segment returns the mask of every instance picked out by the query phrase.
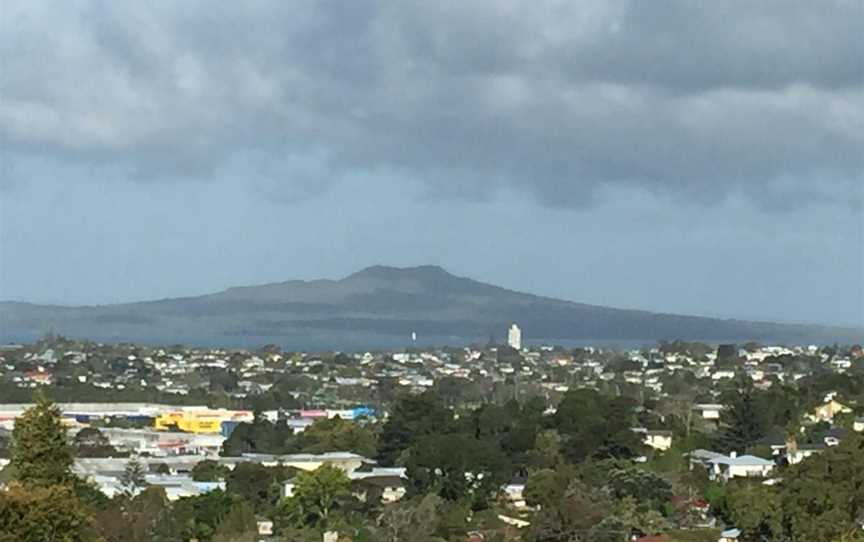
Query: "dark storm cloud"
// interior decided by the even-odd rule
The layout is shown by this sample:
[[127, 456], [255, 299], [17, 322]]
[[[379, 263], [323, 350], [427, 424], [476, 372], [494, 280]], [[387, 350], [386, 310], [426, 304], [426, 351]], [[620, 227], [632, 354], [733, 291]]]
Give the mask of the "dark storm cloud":
[[[780, 201], [809, 195], [816, 178], [840, 191], [861, 182], [864, 160], [864, 5], [859, 1], [703, 2], [489, 1], [452, 2], [354, 2], [132, 3], [100, 2], [3, 4], [1, 45], [0, 138], [11, 152], [129, 167], [140, 177], [206, 177], [239, 152], [291, 157], [284, 167], [271, 166], [269, 184], [324, 183], [347, 172], [362, 171], [423, 180], [433, 193], [481, 195], [507, 185], [527, 190], [551, 205], [578, 205], [590, 200], [597, 186], [632, 183], [655, 191], [710, 199], [736, 189]], [[299, 156], [326, 157], [323, 167], [305, 165], [296, 176], [289, 165]], [[308, 172], [324, 172], [316, 182]]]

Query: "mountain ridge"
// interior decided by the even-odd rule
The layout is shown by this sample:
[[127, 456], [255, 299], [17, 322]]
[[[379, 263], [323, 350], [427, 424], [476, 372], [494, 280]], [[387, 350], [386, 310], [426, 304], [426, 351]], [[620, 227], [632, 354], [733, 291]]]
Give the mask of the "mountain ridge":
[[487, 340], [490, 334], [501, 336], [510, 322], [517, 322], [526, 332], [526, 337], [535, 341], [645, 341], [670, 340], [808, 342], [860, 342], [864, 337], [864, 330], [852, 327], [764, 322], [685, 315], [587, 304], [507, 289], [470, 278], [453, 275], [440, 266], [393, 267], [376, 264], [339, 279], [290, 280], [249, 286], [238, 286], [203, 295], [104, 305], [78, 306], [41, 305], [18, 302], [0, 302], [0, 340], [38, 336], [50, 330], [76, 337], [155, 342], [190, 342], [208, 344], [250, 343], [262, 340], [289, 345], [319, 344], [331, 348], [405, 345], [406, 337], [416, 331], [426, 342], [457, 344]]

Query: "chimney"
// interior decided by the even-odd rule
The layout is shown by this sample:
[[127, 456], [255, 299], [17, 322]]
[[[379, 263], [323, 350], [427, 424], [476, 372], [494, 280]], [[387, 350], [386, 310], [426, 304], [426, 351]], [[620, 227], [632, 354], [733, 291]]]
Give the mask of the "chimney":
[[732, 451], [730, 454], [730, 458], [734, 459], [735, 458], [737, 457], [737, 453], [736, 451]]

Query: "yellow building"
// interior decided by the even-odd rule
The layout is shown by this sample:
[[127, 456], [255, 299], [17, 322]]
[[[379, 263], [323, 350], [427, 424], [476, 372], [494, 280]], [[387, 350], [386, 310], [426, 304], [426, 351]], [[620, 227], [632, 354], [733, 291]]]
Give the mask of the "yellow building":
[[176, 411], [162, 414], [155, 418], [154, 425], [155, 430], [168, 430], [176, 427], [180, 431], [195, 433], [220, 433], [223, 421], [245, 421], [252, 416], [250, 412], [240, 411], [201, 409]]

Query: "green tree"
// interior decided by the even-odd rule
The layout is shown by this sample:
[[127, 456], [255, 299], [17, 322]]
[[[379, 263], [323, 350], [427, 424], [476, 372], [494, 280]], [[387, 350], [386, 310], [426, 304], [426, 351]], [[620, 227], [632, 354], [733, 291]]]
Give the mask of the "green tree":
[[379, 460], [386, 465], [391, 465], [398, 462], [403, 454], [418, 439], [424, 436], [441, 433], [446, 430], [452, 420], [452, 412], [444, 406], [443, 401], [435, 394], [431, 392], [426, 392], [422, 394], [403, 396], [397, 400], [387, 421], [383, 427], [380, 441]]
[[606, 494], [575, 479], [570, 484], [562, 497], [551, 506], [542, 509], [534, 516], [525, 538], [530, 542], [593, 542], [601, 540], [608, 540], [610, 535], [623, 542], [628, 534], [629, 529], [622, 525], [603, 522], [609, 518], [613, 504]]
[[538, 506], [542, 509], [550, 509], [562, 500], [574, 476], [571, 468], [563, 467], [555, 469], [542, 469], [534, 472], [529, 476], [523, 492], [526, 502], [529, 506]]
[[191, 473], [193, 480], [203, 482], [214, 482], [224, 479], [230, 471], [228, 468], [213, 460], [204, 460], [197, 463], [193, 468]]
[[731, 519], [738, 528], [742, 530], [742, 540], [756, 542], [764, 540], [771, 540], [779, 538], [781, 531], [780, 499], [775, 488], [758, 483], [744, 481], [730, 483], [726, 495], [726, 503]]
[[864, 435], [850, 434], [841, 444], [794, 466], [785, 473], [780, 498], [780, 506], [783, 516], [784, 534], [792, 540], [832, 540], [858, 528], [864, 518]]
[[170, 504], [164, 489], [159, 487], [148, 487], [133, 497], [123, 494], [116, 496], [108, 506], [96, 513], [96, 522], [99, 533], [108, 542], [157, 542], [173, 540], [179, 537], [179, 527], [172, 521]]
[[609, 398], [592, 389], [574, 389], [567, 392], [560, 403], [552, 421], [559, 434], [564, 438], [563, 449], [566, 455], [573, 462], [580, 462], [591, 457], [604, 458], [628, 458], [637, 454], [643, 447], [638, 437], [631, 429], [635, 421], [634, 412], [636, 404], [632, 400], [622, 397]]
[[97, 539], [93, 531], [92, 517], [87, 509], [82, 505], [69, 485], [27, 486], [14, 484], [8, 489], [0, 492], [0, 542], [83, 542]]
[[119, 480], [125, 494], [130, 495], [136, 495], [140, 490], [146, 486], [145, 473], [145, 469], [136, 456], [132, 456], [127, 463], [124, 471]]
[[257, 522], [253, 511], [249, 504], [241, 501], [234, 506], [220, 522], [213, 536], [213, 542], [255, 542], [257, 539]]
[[4, 542], [56, 540], [63, 542], [74, 542], [93, 539], [92, 516], [77, 495], [89, 493], [90, 488], [71, 473], [71, 467], [73, 459], [72, 452], [66, 441], [66, 436], [59, 409], [42, 394], [37, 394], [35, 406], [29, 409], [17, 420], [13, 432], [13, 445], [10, 469], [15, 479], [7, 490], [0, 491], [0, 539]]
[[757, 399], [757, 393], [752, 384], [752, 380], [747, 377], [743, 377], [737, 383], [736, 388], [727, 395], [727, 407], [722, 411], [721, 418], [723, 428], [719, 435], [717, 446], [725, 452], [742, 451], [766, 435], [770, 427], [770, 414], [759, 403]]
[[404, 500], [385, 508], [379, 520], [379, 524], [382, 536], [387, 542], [401, 542], [407, 540], [419, 542], [429, 542], [437, 529], [439, 521], [439, 509], [442, 504], [442, 499], [435, 495], [428, 494], [416, 499]]
[[336, 451], [348, 451], [368, 457], [375, 457], [377, 449], [377, 437], [371, 426], [365, 425], [335, 417], [331, 419], [318, 420], [302, 432], [300, 439], [301, 451], [309, 453], [322, 453]]
[[608, 487], [615, 498], [621, 499], [629, 497], [641, 505], [652, 509], [659, 510], [672, 498], [672, 488], [670, 483], [663, 478], [651, 472], [638, 468], [616, 468], [609, 471], [608, 482]]
[[551, 429], [538, 432], [535, 439], [534, 448], [528, 453], [528, 461], [530, 465], [536, 468], [555, 468], [564, 463], [564, 458], [562, 454], [562, 438], [556, 430]]
[[641, 502], [634, 498], [628, 496], [616, 502], [613, 509], [613, 515], [620, 523], [632, 532], [636, 532], [642, 535], [655, 535], [660, 534], [669, 529], [669, 523], [663, 515], [657, 510], [650, 507], [647, 503]]
[[288, 475], [278, 468], [269, 468], [259, 464], [250, 462], [244, 462], [238, 464], [226, 477], [226, 490], [230, 493], [239, 497], [250, 504], [256, 510], [266, 510], [278, 503], [281, 493], [281, 483]]
[[416, 495], [432, 492], [449, 501], [467, 500], [476, 510], [485, 507], [489, 498], [510, 478], [511, 470], [509, 462], [497, 443], [491, 439], [479, 439], [460, 433], [428, 436], [418, 440], [411, 448], [407, 465], [407, 473], [409, 480], [409, 491]]
[[79, 457], [117, 457], [122, 455], [111, 445], [108, 439], [99, 429], [92, 427], [85, 427], [76, 434], [74, 440], [75, 455]]
[[198, 496], [182, 498], [175, 502], [172, 510], [171, 521], [179, 526], [181, 540], [210, 540], [214, 534], [219, 524], [232, 508], [236, 506], [240, 499], [218, 489]]
[[241, 423], [234, 429], [229, 437], [223, 444], [221, 455], [234, 457], [247, 453], [263, 453], [278, 454], [291, 453], [297, 451], [297, 444], [293, 436], [293, 430], [283, 421], [275, 423], [269, 421], [261, 416], [257, 416], [252, 423]]
[[66, 441], [66, 432], [63, 426], [59, 408], [43, 395], [38, 393], [35, 406], [27, 410], [17, 419], [12, 433], [13, 447], [11, 462], [18, 480], [26, 485], [37, 486], [48, 486], [68, 483], [71, 479], [72, 452]]
[[697, 529], [684, 528], [680, 529], [677, 529], [666, 532], [665, 535], [669, 542], [716, 542], [718, 539], [721, 531], [717, 529]]
[[299, 527], [315, 526], [320, 527], [327, 526], [334, 509], [338, 507], [340, 500], [350, 495], [350, 480], [342, 470], [336, 467], [325, 464], [314, 471], [301, 473], [295, 478], [293, 496], [284, 500], [278, 514], [282, 523]]

